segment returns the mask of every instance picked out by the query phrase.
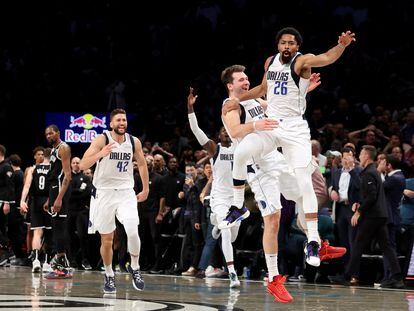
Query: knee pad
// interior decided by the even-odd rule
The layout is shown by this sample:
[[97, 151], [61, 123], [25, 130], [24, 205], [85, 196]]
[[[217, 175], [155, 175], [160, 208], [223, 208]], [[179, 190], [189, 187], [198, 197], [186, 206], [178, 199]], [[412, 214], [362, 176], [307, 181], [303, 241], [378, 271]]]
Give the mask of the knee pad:
[[140, 239], [138, 233], [138, 223], [134, 220], [125, 220], [123, 224], [124, 226], [128, 241], [128, 249], [129, 253], [136, 256], [139, 255], [140, 251]]

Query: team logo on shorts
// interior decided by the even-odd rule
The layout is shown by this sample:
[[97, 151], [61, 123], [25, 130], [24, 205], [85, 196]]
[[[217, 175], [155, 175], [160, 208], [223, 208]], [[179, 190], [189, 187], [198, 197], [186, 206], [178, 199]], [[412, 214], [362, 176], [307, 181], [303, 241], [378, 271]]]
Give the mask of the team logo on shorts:
[[260, 201], [260, 202], [262, 209], [266, 209], [267, 205], [265, 201], [261, 200]]

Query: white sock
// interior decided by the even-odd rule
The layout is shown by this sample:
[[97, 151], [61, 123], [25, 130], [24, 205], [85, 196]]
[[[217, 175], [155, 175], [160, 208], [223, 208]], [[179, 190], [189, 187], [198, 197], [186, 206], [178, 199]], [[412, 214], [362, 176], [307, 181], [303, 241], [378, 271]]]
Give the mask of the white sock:
[[277, 254], [265, 254], [266, 263], [268, 270], [268, 278], [269, 282], [272, 282], [273, 281], [273, 277], [279, 275], [278, 266], [278, 259]]
[[111, 264], [107, 266], [105, 264], [104, 266], [105, 270], [105, 274], [110, 277], [114, 277], [114, 272], [112, 268], [112, 265]]
[[244, 187], [242, 188], [233, 188], [233, 205], [240, 209], [243, 207], [244, 199], [245, 188]]
[[316, 220], [306, 220], [307, 230], [308, 231], [307, 234], [308, 242], [313, 241], [315, 241], [319, 243], [320, 245], [320, 240], [318, 232], [318, 221]]
[[229, 274], [230, 273], [235, 273], [236, 275], [235, 267], [234, 269], [234, 264], [231, 264], [227, 266]]
[[140, 268], [139, 263], [139, 256], [135, 256], [131, 255], [130, 258], [131, 256], [131, 268], [134, 270], [138, 270]]

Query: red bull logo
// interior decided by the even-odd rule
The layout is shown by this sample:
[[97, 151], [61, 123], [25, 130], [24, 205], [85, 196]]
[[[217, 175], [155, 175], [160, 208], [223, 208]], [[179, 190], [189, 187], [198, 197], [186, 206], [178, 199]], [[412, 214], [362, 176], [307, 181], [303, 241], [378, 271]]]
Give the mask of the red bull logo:
[[88, 113], [78, 117], [70, 116], [70, 122], [69, 126], [70, 128], [77, 127], [83, 128], [88, 130], [89, 129], [101, 127], [99, 128], [107, 128], [106, 121], [106, 117], [98, 118], [98, 117]]
[[[100, 118], [88, 113], [77, 117], [71, 115], [70, 118], [69, 128], [65, 130], [65, 142], [72, 143], [90, 143], [98, 134], [97, 130], [94, 129], [100, 128], [105, 129], [107, 128], [106, 121], [106, 117]], [[83, 132], [79, 132], [79, 130], [73, 131], [77, 128], [83, 129]]]

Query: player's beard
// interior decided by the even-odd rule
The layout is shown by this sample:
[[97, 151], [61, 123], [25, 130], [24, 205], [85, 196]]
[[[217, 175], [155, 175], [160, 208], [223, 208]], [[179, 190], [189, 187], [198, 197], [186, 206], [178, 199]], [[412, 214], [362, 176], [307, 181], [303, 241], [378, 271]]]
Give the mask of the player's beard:
[[289, 63], [291, 61], [292, 57], [292, 53], [288, 51], [289, 53], [289, 55], [286, 54], [288, 53], [285, 54], [286, 51], [285, 50], [282, 54], [281, 52], [281, 58], [283, 63]]
[[117, 128], [114, 128], [114, 132], [118, 135], [122, 135], [125, 134], [126, 130], [126, 128], [124, 128], [122, 132]]

